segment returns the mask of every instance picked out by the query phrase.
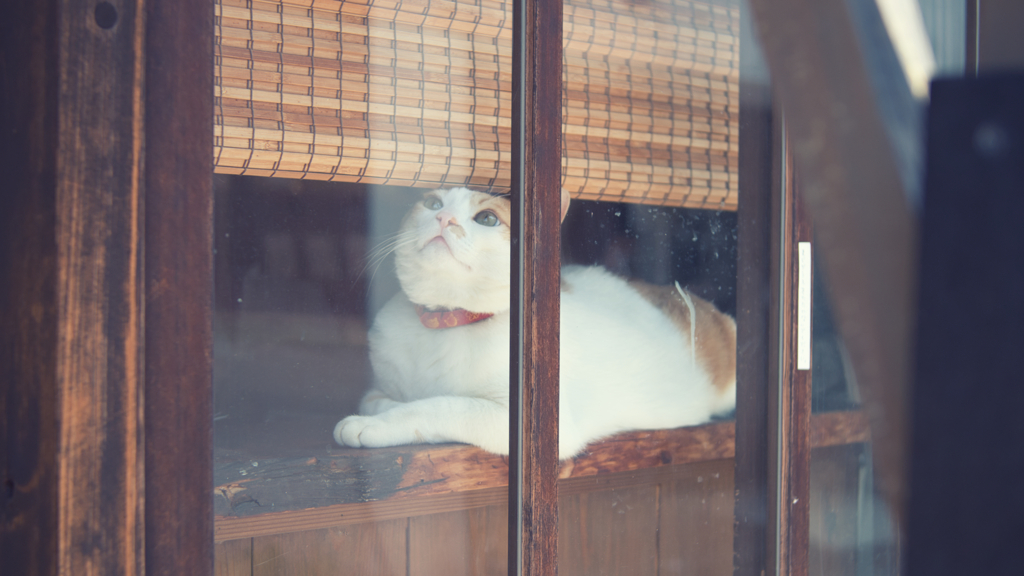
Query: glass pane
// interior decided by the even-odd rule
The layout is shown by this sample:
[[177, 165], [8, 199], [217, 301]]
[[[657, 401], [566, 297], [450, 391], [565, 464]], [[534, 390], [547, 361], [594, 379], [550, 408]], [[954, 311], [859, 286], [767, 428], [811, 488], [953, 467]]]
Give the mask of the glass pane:
[[[860, 396], [847, 350], [843, 344], [825, 285], [823, 273], [813, 273], [811, 326], [812, 342], [812, 412], [821, 412], [856, 409], [860, 403]], [[820, 270], [819, 263], [816, 258], [812, 265], [812, 270]]]
[[830, 438], [812, 446], [810, 472], [810, 532], [809, 573], [813, 575], [870, 575], [899, 574], [901, 548], [896, 525], [884, 498], [877, 490], [867, 418], [860, 410], [860, 398], [853, 369], [833, 316], [823, 272], [814, 272], [813, 317], [812, 409], [811, 434]]
[[[368, 440], [366, 430], [355, 438], [374, 448], [339, 446], [335, 437], [336, 424], [345, 416], [358, 413], [384, 417], [387, 434], [397, 433], [417, 416], [411, 412], [394, 422], [386, 420], [398, 408], [414, 406], [419, 397], [443, 395], [431, 382], [415, 382], [423, 391], [386, 372], [394, 361], [419, 370], [430, 357], [437, 339], [405, 295], [412, 280], [395, 278], [396, 260], [408, 264], [415, 217], [429, 212], [421, 189], [239, 176], [219, 176], [216, 181], [215, 477], [219, 573], [259, 564], [266, 573], [335, 574], [338, 570], [382, 574], [406, 574], [410, 566], [430, 574], [493, 573], [504, 571], [507, 512], [506, 459], [466, 444], [446, 444], [456, 438], [418, 428], [429, 445], [404, 438]], [[447, 204], [436, 213], [461, 209], [462, 198], [442, 193], [427, 202]], [[389, 391], [390, 406], [379, 412], [369, 387]], [[494, 356], [494, 347], [483, 342], [461, 353]], [[497, 365], [491, 385], [507, 386], [507, 367]], [[507, 363], [508, 331], [506, 319], [499, 343], [501, 361]], [[508, 272], [508, 237], [503, 240], [505, 278]], [[460, 374], [460, 367], [448, 367], [441, 374]], [[446, 423], [444, 413], [424, 419]], [[508, 309], [507, 287], [499, 296]], [[429, 367], [418, 373], [425, 378], [433, 374]]]
[[735, 398], [735, 341], [739, 117], [739, 6], [734, 2], [657, 1], [638, 3], [567, 0], [564, 4], [564, 185], [574, 197], [562, 225], [560, 424], [561, 480], [559, 487], [559, 574], [732, 574], [733, 561], [733, 499], [732, 421]]
[[[735, 337], [716, 338], [713, 324], [736, 312], [736, 212], [583, 201], [572, 203], [563, 226], [563, 272], [561, 427], [562, 441], [585, 430], [593, 435], [585, 448], [562, 465], [559, 536], [560, 574], [655, 574], [659, 567], [672, 573], [732, 573], [733, 463], [722, 451], [725, 437], [730, 433], [734, 389], [715, 389], [713, 357], [734, 357]], [[689, 311], [679, 286], [696, 310], [697, 350], [690, 356], [688, 323], [675, 320]], [[582, 365], [601, 365], [602, 379], [573, 374]], [[594, 352], [580, 348], [580, 339], [598, 350], [614, 349], [609, 361], [590, 357]], [[616, 276], [584, 283], [599, 267]], [[577, 326], [600, 325], [602, 331], [583, 335]], [[671, 377], [665, 380], [664, 371], [650, 362], [673, 366]], [[726, 387], [735, 379], [730, 365], [726, 369]], [[702, 375], [692, 374], [692, 359], [696, 358]], [[648, 310], [652, 315], [631, 312], [624, 317], [623, 310]], [[578, 421], [587, 422], [577, 430], [567, 427]], [[636, 350], [638, 345], [647, 348], [647, 355]]]
[[[510, 178], [511, 4], [484, 0], [427, 3], [270, 0], [220, 0], [216, 2], [215, 198], [216, 298], [214, 327], [216, 574], [492, 574], [505, 572], [507, 529], [507, 457], [507, 423], [509, 268], [508, 201], [491, 195], [507, 193]], [[442, 290], [461, 284], [486, 285], [487, 299], [464, 302], [422, 289], [424, 282]], [[474, 414], [489, 421], [460, 436], [449, 431]], [[443, 192], [425, 198], [432, 189], [471, 186], [477, 193]], [[459, 260], [474, 243], [480, 254]], [[427, 244], [442, 228], [445, 239]], [[447, 330], [445, 322], [470, 323]], [[401, 283], [395, 267], [406, 264]], [[457, 408], [476, 401], [476, 411]]]

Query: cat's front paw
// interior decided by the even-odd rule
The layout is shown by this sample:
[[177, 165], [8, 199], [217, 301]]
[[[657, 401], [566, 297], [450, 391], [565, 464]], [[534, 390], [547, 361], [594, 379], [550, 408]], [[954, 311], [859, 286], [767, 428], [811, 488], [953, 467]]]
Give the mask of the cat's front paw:
[[394, 422], [388, 422], [378, 416], [369, 416], [353, 415], [340, 420], [334, 430], [334, 438], [338, 444], [353, 447], [383, 447], [414, 443], [416, 439], [410, 438], [403, 426]]

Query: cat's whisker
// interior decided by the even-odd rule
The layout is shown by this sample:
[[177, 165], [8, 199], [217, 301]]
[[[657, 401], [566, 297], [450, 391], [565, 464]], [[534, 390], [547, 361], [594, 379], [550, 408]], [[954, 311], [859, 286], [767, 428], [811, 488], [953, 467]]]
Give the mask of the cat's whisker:
[[363, 276], [369, 268], [373, 267], [368, 281], [371, 283], [377, 271], [386, 259], [390, 255], [398, 249], [415, 242], [417, 234], [413, 231], [402, 231], [382, 241], [370, 251], [367, 257], [366, 263], [357, 276], [357, 280]]
[[389, 244], [400, 240], [406, 236], [414, 236], [416, 231], [408, 230], [406, 231], [399, 231], [392, 235], [387, 237], [375, 246], [369, 251], [370, 254], [374, 254], [384, 249]]
[[405, 240], [404, 236], [408, 235], [408, 232], [400, 232], [385, 239], [368, 252], [367, 263], [360, 272], [361, 275], [373, 262], [390, 254]]
[[370, 275], [368, 282], [372, 282], [376, 274], [380, 267], [389, 255], [398, 249], [407, 245], [412, 244], [417, 240], [414, 238], [410, 238], [397, 244], [378, 258]]

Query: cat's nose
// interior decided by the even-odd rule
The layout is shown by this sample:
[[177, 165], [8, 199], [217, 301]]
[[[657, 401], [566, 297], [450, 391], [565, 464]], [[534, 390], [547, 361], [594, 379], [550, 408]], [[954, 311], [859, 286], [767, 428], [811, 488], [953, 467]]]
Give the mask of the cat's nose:
[[438, 213], [436, 217], [442, 229], [450, 225], [459, 225], [455, 217], [451, 212], [443, 211]]

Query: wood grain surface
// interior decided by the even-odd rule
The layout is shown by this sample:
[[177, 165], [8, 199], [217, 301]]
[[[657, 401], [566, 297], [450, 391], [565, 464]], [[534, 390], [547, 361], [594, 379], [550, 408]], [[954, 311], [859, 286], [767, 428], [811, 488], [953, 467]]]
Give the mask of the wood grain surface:
[[105, 19], [98, 17], [94, 1], [66, 0], [58, 3], [60, 65], [58, 69], [60, 86], [57, 153], [57, 187], [58, 303], [57, 377], [60, 426], [58, 503], [60, 507], [58, 560], [60, 573], [81, 575], [138, 574], [144, 571], [142, 386], [143, 320], [142, 237], [143, 213], [144, 15], [141, 2], [121, 1]]
[[0, 566], [14, 574], [55, 576], [58, 565], [58, 459], [59, 431], [57, 361], [58, 310], [57, 305], [57, 200], [56, 191], [59, 93], [57, 2], [25, 0], [7, 3], [0, 24], [0, 135], [0, 173], [4, 174], [0, 191], [0, 415]]
[[488, 506], [409, 518], [409, 576], [430, 576], [437, 574], [456, 576], [473, 576], [481, 574], [504, 574], [507, 567], [508, 506], [503, 503]]
[[[799, 242], [812, 242], [811, 224], [797, 190], [791, 158], [786, 157], [783, 184], [783, 227], [779, 232], [783, 257], [780, 263], [783, 281], [780, 299], [780, 324], [786, 328], [781, 331], [779, 369], [781, 384], [768, 388], [769, 435], [773, 430], [776, 435], [768, 445], [769, 475], [769, 518], [777, 518], [768, 522], [769, 542], [777, 542], [774, 554], [769, 544], [768, 564], [777, 567], [778, 576], [807, 576], [808, 566], [811, 447], [811, 370], [797, 368], [799, 308], [800, 304], [799, 279], [801, 272], [798, 257]], [[813, 303], [807, 303], [809, 311]]]
[[282, 574], [296, 574], [306, 576], [329, 576], [341, 573], [389, 576], [407, 576], [407, 519], [343, 526], [327, 529], [263, 536], [252, 540], [251, 576], [274, 576]]
[[562, 2], [539, 0], [515, 0], [512, 5], [513, 19], [512, 167], [512, 286], [510, 372], [510, 430], [508, 575], [536, 576], [557, 574], [557, 539], [558, 517], [557, 486], [558, 461], [559, 359], [552, 351], [559, 350], [561, 170], [562, 112]]
[[658, 572], [658, 505], [659, 485], [651, 484], [620, 488], [615, 490], [572, 494], [560, 497], [559, 518], [559, 570], [562, 574], [583, 576], [628, 574], [639, 576], [656, 576]]
[[[257, 459], [240, 459], [239, 452], [220, 452], [216, 458], [214, 498], [217, 542], [250, 536], [331, 526], [377, 518], [396, 518], [507, 502], [508, 458], [487, 453], [478, 448], [465, 445], [422, 445], [380, 449], [358, 449], [340, 448], [300, 457]], [[630, 486], [669, 474], [679, 466], [733, 458], [735, 441], [732, 422], [720, 422], [707, 425], [669, 430], [628, 432], [591, 445], [584, 453], [559, 465], [558, 494], [591, 490], [612, 478], [640, 479], [627, 481]], [[868, 438], [866, 418], [856, 412], [833, 412], [812, 416], [810, 437], [814, 447], [863, 442]]]
[[[633, 574], [684, 573], [724, 575], [732, 571], [732, 459], [726, 459], [561, 480], [559, 484], [559, 571], [565, 574]], [[474, 500], [444, 509], [438, 496], [380, 504], [394, 507], [386, 512], [396, 516], [361, 516], [344, 525], [317, 529], [310, 526], [298, 533], [244, 537], [217, 545], [217, 576], [225, 576], [262, 571], [266, 567], [306, 574], [401, 572], [403, 568], [411, 575], [505, 574], [507, 547], [507, 521], [506, 490], [491, 490], [492, 501]], [[435, 500], [433, 507], [422, 505]], [[393, 506], [405, 504], [404, 510]]]
[[[210, 80], [203, 94], [202, 75], [167, 69], [168, 60], [197, 57], [188, 47], [202, 48], [202, 28], [187, 20], [191, 8], [168, 2], [137, 3], [66, 1], [18, 3], [4, 14], [2, 51], [4, 152], [5, 189], [3, 262], [4, 288], [0, 304], [15, 322], [4, 329], [3, 385], [4, 441], [3, 474], [6, 495], [0, 565], [11, 574], [158, 574], [159, 561], [146, 558], [144, 493], [150, 509], [173, 508], [193, 527], [209, 516], [209, 474], [179, 498], [144, 486], [145, 446], [143, 419], [145, 390], [144, 325], [160, 330], [159, 304], [148, 309], [147, 281], [168, 271], [143, 250], [146, 243], [187, 258], [196, 255], [180, 243], [190, 229], [209, 227], [209, 214], [182, 200], [189, 195], [209, 195], [209, 187], [196, 189], [172, 178], [170, 182], [146, 177], [193, 168], [181, 163], [181, 150], [202, 157], [199, 174], [211, 174], [209, 136]], [[188, 558], [192, 550], [209, 550], [202, 568], [188, 574], [212, 573], [212, 522], [208, 521], [203, 543], [163, 538], [167, 533], [152, 534], [148, 542], [173, 547], [175, 556]], [[167, 305], [183, 334], [194, 332], [195, 291], [180, 291]], [[161, 438], [194, 462], [209, 439], [190, 445], [186, 418]], [[154, 487], [195, 471], [189, 466], [166, 475], [154, 468], [149, 475]], [[210, 290], [190, 261], [171, 275], [196, 280], [202, 294]], [[201, 360], [209, 350], [192, 351], [174, 361], [203, 371]], [[177, 97], [200, 98], [202, 112], [192, 116]], [[155, 338], [150, 368], [161, 371], [160, 344], [173, 345]], [[176, 29], [178, 44], [146, 43]], [[165, 120], [176, 117], [193, 127], [199, 146], [181, 126]], [[209, 68], [212, 54], [209, 48], [196, 60]], [[197, 9], [212, 19], [211, 4], [201, 2]], [[209, 245], [191, 246], [208, 259]], [[148, 406], [168, 407], [157, 394]], [[12, 428], [32, 438], [6, 436]], [[208, 427], [209, 414], [195, 413]]]
[[146, 574], [167, 576], [212, 574], [213, 567], [212, 504], [208, 496], [212, 478], [212, 220], [212, 41], [212, 32], [213, 0], [159, 0], [147, 2], [146, 65], [145, 337], [146, 435]]

